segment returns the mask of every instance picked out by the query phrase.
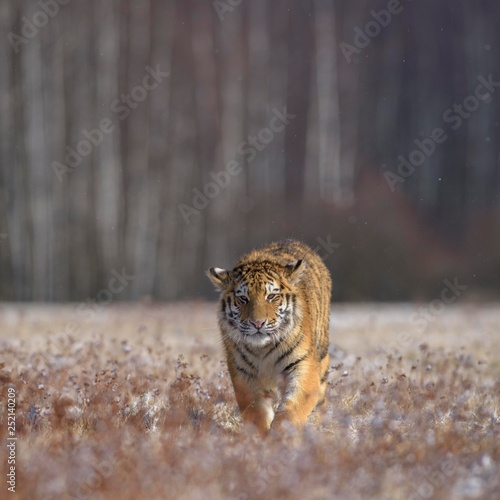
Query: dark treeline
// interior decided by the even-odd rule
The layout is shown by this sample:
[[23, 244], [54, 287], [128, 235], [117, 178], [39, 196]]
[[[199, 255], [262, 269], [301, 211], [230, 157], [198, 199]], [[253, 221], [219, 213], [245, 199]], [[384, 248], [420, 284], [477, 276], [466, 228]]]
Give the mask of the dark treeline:
[[112, 298], [122, 300], [151, 296], [158, 300], [213, 296], [203, 272], [208, 266], [232, 266], [240, 253], [270, 240], [293, 235], [318, 248], [333, 273], [335, 300], [401, 300], [436, 297], [447, 278], [489, 294], [500, 288], [499, 141], [500, 82], [500, 5], [497, 1], [433, 0], [423, 1], [225, 0], [215, 1], [117, 0], [55, 1], [3, 0], [0, 7], [0, 297], [5, 300], [83, 300], [97, 297], [117, 272], [135, 276]]

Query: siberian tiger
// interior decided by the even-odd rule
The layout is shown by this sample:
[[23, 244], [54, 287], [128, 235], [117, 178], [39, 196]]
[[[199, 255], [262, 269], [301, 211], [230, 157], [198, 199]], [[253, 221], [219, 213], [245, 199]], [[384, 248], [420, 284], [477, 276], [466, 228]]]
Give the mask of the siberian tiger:
[[296, 240], [288, 239], [251, 252], [241, 258], [233, 270], [210, 268], [206, 274], [221, 293], [218, 318], [229, 370], [237, 402], [244, 420], [252, 423], [264, 434], [278, 426], [285, 420], [298, 427], [304, 425], [316, 405], [324, 401], [329, 367], [329, 319], [331, 288], [331, 279], [328, 271], [321, 259], [310, 247]]

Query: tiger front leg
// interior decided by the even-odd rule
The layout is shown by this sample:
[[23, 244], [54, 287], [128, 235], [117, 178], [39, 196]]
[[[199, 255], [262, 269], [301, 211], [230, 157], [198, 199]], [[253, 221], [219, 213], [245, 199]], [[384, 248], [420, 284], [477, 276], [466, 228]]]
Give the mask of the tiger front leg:
[[233, 383], [236, 399], [244, 422], [253, 424], [259, 431], [263, 435], [267, 434], [269, 430], [274, 417], [273, 402], [272, 394], [267, 392], [253, 389], [241, 378], [234, 378]]
[[272, 429], [279, 429], [284, 421], [288, 421], [295, 427], [301, 428], [307, 423], [309, 416], [320, 401], [321, 397], [321, 387], [320, 380], [315, 367], [304, 367], [303, 372], [287, 377], [285, 395], [282, 402], [279, 406], [272, 424]]

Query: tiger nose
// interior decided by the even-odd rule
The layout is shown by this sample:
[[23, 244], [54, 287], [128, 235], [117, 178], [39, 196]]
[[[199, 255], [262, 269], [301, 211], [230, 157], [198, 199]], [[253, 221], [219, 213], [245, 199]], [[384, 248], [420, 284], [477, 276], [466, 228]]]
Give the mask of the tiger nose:
[[250, 321], [254, 326], [256, 329], [260, 329], [264, 324], [266, 322], [265, 318], [264, 320], [252, 320]]

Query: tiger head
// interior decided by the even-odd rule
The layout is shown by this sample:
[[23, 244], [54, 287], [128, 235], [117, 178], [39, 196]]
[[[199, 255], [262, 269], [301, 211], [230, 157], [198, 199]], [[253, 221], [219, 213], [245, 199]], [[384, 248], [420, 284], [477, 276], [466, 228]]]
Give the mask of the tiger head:
[[219, 320], [230, 338], [237, 343], [243, 342], [257, 346], [262, 346], [272, 343], [276, 343], [286, 337], [300, 318], [301, 314], [297, 284], [306, 265], [301, 259], [283, 266], [272, 262], [260, 262], [243, 264], [232, 270], [226, 270], [219, 268], [212, 268], [207, 271], [207, 275], [215, 286], [221, 293], [221, 308], [219, 314]]

